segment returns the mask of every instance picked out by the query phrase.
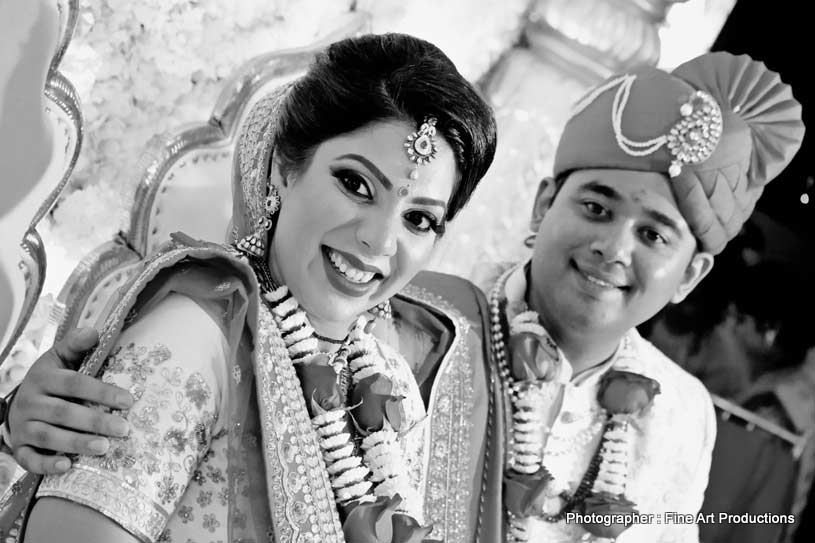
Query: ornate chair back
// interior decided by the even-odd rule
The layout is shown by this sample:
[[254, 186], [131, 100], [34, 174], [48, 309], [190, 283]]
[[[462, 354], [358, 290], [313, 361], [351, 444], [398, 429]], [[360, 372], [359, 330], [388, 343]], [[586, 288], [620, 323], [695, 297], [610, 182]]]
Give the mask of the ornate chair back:
[[[71, 83], [58, 69], [75, 27], [78, 14], [78, 0], [56, 0], [56, 11], [51, 3], [41, 2], [38, 6], [33, 3], [24, 8], [8, 5], [3, 9], [34, 9], [40, 18], [31, 31], [36, 33], [48, 18], [56, 18], [57, 36], [31, 35], [36, 42], [52, 40], [56, 47], [53, 56], [45, 60], [49, 62], [45, 79], [43, 107], [45, 128], [50, 135], [50, 146], [45, 154], [44, 172], [21, 192], [5, 185], [29, 181], [21, 179], [4, 178], [3, 197], [8, 197], [6, 190], [11, 190], [19, 196], [0, 215], [0, 299], [4, 299], [0, 321], [0, 366], [7, 360], [30, 318], [43, 288], [46, 270], [46, 255], [37, 227], [41, 220], [48, 214], [66, 185], [78, 158], [83, 136], [83, 123], [78, 97]], [[25, 51], [21, 51], [20, 62], [34, 62]], [[36, 49], [41, 47], [28, 40], [26, 47]], [[32, 156], [41, 149], [31, 149]], [[13, 160], [26, 160], [26, 155]], [[16, 70], [10, 77], [19, 77]], [[31, 156], [32, 161], [42, 158]], [[20, 78], [14, 84], [20, 86]]]

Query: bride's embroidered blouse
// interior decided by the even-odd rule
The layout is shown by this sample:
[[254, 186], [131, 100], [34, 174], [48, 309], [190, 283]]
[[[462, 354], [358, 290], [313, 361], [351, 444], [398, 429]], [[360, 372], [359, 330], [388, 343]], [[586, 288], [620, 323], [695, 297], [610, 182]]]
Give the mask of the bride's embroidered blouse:
[[[121, 413], [130, 422], [132, 429], [128, 438], [112, 439], [107, 454], [97, 457], [80, 456], [67, 474], [46, 477], [37, 495], [60, 497], [91, 507], [118, 523], [136, 537], [145, 542], [212, 543], [227, 541], [227, 522], [240, 529], [259, 508], [251, 505], [248, 488], [252, 473], [232, 473], [233, 484], [247, 486], [246, 492], [234, 494], [247, 501], [246, 507], [233, 507], [233, 516], [229, 518], [228, 500], [229, 494], [228, 407], [227, 380], [241, 377], [230, 370], [229, 347], [221, 329], [204, 309], [192, 299], [173, 293], [124, 331], [106, 362], [103, 380], [129, 390], [137, 400], [130, 410]], [[424, 444], [422, 435], [425, 410], [416, 382], [406, 362], [385, 344], [377, 343], [387, 362], [387, 375], [393, 379], [396, 393], [406, 396], [406, 412], [416, 437], [403, 439], [405, 457], [422, 461]], [[244, 439], [246, 447], [260, 447], [261, 437], [250, 433]]]

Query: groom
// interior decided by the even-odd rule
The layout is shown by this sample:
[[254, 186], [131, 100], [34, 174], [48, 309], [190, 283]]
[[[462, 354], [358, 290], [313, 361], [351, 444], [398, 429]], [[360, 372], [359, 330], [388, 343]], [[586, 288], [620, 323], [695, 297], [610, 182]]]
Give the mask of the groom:
[[[667, 304], [681, 301], [711, 269], [713, 260], [749, 216], [765, 184], [775, 177], [795, 154], [803, 135], [799, 105], [774, 73], [746, 58], [714, 53], [691, 61], [670, 74], [653, 68], [611, 78], [579, 102], [558, 146], [553, 177], [542, 182], [534, 205], [532, 227], [537, 232], [532, 259], [503, 273], [491, 290], [492, 344], [504, 391], [503, 406], [508, 418], [504, 498], [508, 541], [576, 541], [617, 537], [617, 541], [697, 541], [693, 516], [701, 507], [715, 434], [715, 421], [710, 398], [701, 385], [637, 335], [634, 328]], [[108, 404], [118, 391], [92, 379], [56, 380], [54, 367], [77, 360], [94, 339], [90, 336], [70, 338], [56, 354], [40, 359], [26, 379], [29, 389], [23, 397], [77, 396]], [[64, 430], [40, 434], [38, 446], [88, 454], [90, 437]], [[71, 425], [115, 436], [116, 416], [77, 410]], [[60, 456], [42, 456], [36, 449], [24, 447], [16, 451], [25, 468], [52, 473]], [[26, 419], [23, 412], [34, 408], [13, 404], [11, 426]]]
[[715, 437], [715, 417], [710, 398], [704, 387], [637, 334], [635, 328], [668, 304], [682, 301], [713, 267], [714, 256], [738, 233], [765, 187], [790, 161], [804, 137], [800, 106], [777, 75], [747, 57], [716, 52], [691, 60], [670, 74], [650, 67], [611, 78], [578, 102], [558, 145], [553, 177], [540, 183], [531, 223], [535, 238], [532, 259], [503, 272], [491, 289], [492, 341], [510, 419], [504, 488], [508, 541], [553, 541], [682, 542], [699, 541], [695, 516], [702, 505]]

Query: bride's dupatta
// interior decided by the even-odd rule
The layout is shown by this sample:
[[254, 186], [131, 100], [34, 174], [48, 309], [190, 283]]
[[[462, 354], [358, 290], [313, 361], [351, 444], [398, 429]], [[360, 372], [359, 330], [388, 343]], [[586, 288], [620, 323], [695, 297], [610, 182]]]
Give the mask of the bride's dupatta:
[[502, 541], [503, 509], [501, 502], [504, 422], [495, 367], [490, 358], [489, 331], [489, 312], [484, 295], [469, 281], [440, 273], [422, 272], [392, 300], [394, 318], [389, 332], [377, 327], [374, 332], [406, 358], [419, 363], [414, 372], [423, 395], [428, 400], [428, 418], [424, 432], [425, 454], [421, 464], [425, 522], [435, 526], [430, 538], [452, 543], [488, 543]]
[[[143, 264], [143, 268], [128, 285], [100, 334], [100, 343], [79, 371], [98, 376], [124, 327], [174, 292], [195, 300], [220, 326], [230, 346], [228, 376], [229, 462], [227, 478], [229, 502], [229, 542], [252, 541], [345, 543], [330, 483], [294, 368], [275, 322], [261, 301], [256, 276], [246, 260], [229, 247], [196, 241], [180, 234]], [[425, 519], [435, 527], [431, 537], [450, 543], [497, 542], [501, 523], [500, 491], [502, 458], [498, 440], [502, 434], [495, 374], [488, 357], [486, 307], [472, 285], [460, 279], [434, 274], [422, 274], [417, 282], [394, 299], [397, 334], [393, 348], [411, 350], [412, 330], [420, 330], [436, 348], [422, 354], [420, 373], [430, 392], [420, 457], [410, 464], [423, 488]], [[285, 88], [255, 104], [238, 142], [233, 185], [233, 241], [254, 231], [257, 217], [261, 216], [274, 139], [276, 111], [286, 92]], [[145, 541], [155, 541], [166, 521], [163, 512], [128, 499], [115, 485], [97, 485], [92, 492], [106, 494], [106, 502], [127, 529]], [[0, 500], [0, 535], [18, 536], [37, 489], [46, 496], [53, 480], [28, 474], [14, 483]], [[60, 484], [82, 485], [81, 474], [77, 470], [60, 479]], [[399, 317], [405, 324], [400, 334]]]

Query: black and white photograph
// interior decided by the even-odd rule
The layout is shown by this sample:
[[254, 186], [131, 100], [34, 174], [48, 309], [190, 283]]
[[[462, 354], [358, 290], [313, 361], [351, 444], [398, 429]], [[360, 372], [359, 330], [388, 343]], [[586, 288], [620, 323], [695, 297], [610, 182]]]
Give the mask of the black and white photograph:
[[813, 330], [815, 260], [815, 176], [809, 21], [805, 2], [735, 0], [0, 0], [0, 542], [23, 543], [806, 543], [815, 540], [815, 334]]

